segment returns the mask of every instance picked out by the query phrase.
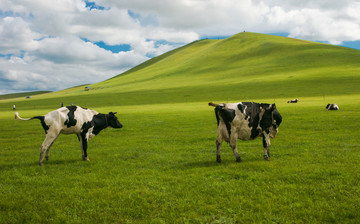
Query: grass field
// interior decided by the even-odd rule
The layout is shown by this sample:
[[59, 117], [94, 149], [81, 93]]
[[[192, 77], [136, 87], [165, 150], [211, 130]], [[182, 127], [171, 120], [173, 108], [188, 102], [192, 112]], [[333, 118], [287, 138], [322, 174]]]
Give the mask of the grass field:
[[[246, 34], [220, 41], [206, 40], [193, 43], [148, 62], [125, 74], [92, 86], [92, 90], [85, 92], [82, 86], [54, 93], [34, 96], [32, 100], [8, 99], [0, 101], [0, 180], [0, 223], [360, 223], [359, 159], [360, 140], [358, 128], [360, 124], [360, 109], [359, 70], [355, 65], [360, 57], [359, 51], [336, 48], [326, 45], [253, 34]], [[261, 140], [238, 141], [238, 149], [243, 162], [236, 163], [230, 147], [224, 144], [222, 150], [222, 164], [217, 164], [215, 155], [216, 121], [213, 109], [206, 104], [210, 101], [225, 102], [250, 101], [275, 103], [283, 118], [277, 137], [273, 139], [271, 147], [272, 157], [270, 162], [264, 160]], [[21, 116], [26, 117], [44, 114], [59, 107], [61, 101], [68, 105], [72, 102], [102, 112], [117, 111], [119, 119], [124, 126], [121, 130], [107, 129], [89, 142], [89, 162], [82, 161], [80, 147], [76, 135], [61, 135], [52, 147], [49, 161], [45, 162], [43, 167], [38, 166], [40, 147], [45, 135], [39, 121], [14, 121], [11, 107], [14, 102]], [[235, 49], [234, 43], [245, 42], [248, 49], [239, 48], [235, 55], [255, 53], [249, 50], [263, 46], [264, 50], [256, 53], [261, 68], [253, 68], [251, 77], [251, 60], [246, 62], [219, 62], [214, 58], [207, 64], [200, 55], [226, 55], [226, 49]], [[284, 46], [298, 46], [298, 52], [312, 51], [313, 58], [290, 58], [294, 50]], [[283, 55], [282, 66], [287, 66], [289, 71], [269, 67], [278, 60], [273, 55]], [[325, 111], [326, 103], [338, 103], [340, 111]], [[266, 52], [266, 47], [283, 45], [283, 50]], [[220, 64], [224, 67], [224, 80], [217, 76]], [[297, 97], [301, 99], [298, 104], [286, 104], [287, 100]], [[192, 71], [195, 66], [204, 63], [202, 75], [196, 76], [202, 68]], [[321, 56], [322, 60], [313, 64], [309, 62]], [[166, 63], [171, 76], [165, 76]], [[240, 68], [234, 72], [229, 71], [231, 66]], [[241, 66], [249, 66], [246, 74]], [[322, 50], [310, 50], [315, 48], [306, 45], [316, 46]], [[337, 61], [333, 58], [340, 53]]]

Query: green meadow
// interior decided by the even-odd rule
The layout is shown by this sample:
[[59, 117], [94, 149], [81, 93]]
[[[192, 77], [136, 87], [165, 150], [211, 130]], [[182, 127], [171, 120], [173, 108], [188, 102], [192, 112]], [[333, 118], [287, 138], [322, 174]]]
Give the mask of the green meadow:
[[[25, 100], [24, 95], [14, 98], [0, 100], [0, 223], [360, 223], [360, 174], [359, 170], [360, 150], [359, 128], [360, 124], [360, 51], [341, 47], [287, 38], [251, 33], [241, 33], [224, 40], [202, 40], [194, 42], [143, 63], [126, 72], [106, 81], [90, 85], [89, 92], [81, 86], [56, 92], [37, 95]], [[272, 161], [264, 161], [261, 138], [251, 141], [238, 141], [238, 150], [243, 162], [237, 164], [229, 146], [223, 142], [221, 164], [217, 164], [215, 151], [216, 121], [213, 109], [206, 104], [211, 101], [225, 102], [254, 101], [258, 102], [275, 103], [283, 118], [278, 135], [271, 142]], [[106, 129], [90, 141], [88, 151], [90, 162], [82, 162], [80, 146], [75, 135], [60, 135], [52, 147], [49, 161], [45, 161], [43, 168], [38, 165], [40, 146], [45, 136], [39, 120], [25, 121], [14, 120], [13, 103], [22, 117], [40, 116], [58, 108], [62, 101], [66, 106], [72, 103], [104, 113], [117, 111], [120, 122], [125, 126], [121, 129]], [[329, 103], [338, 103], [340, 111], [326, 111], [325, 106]], [[299, 98], [298, 104], [288, 104], [287, 100]]]

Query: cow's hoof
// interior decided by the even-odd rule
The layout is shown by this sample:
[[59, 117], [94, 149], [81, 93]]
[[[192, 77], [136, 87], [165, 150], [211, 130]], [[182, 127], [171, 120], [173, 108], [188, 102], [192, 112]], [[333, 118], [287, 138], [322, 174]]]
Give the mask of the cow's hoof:
[[83, 157], [83, 161], [89, 161], [91, 160], [87, 157]]
[[215, 160], [219, 163], [223, 162], [221, 161], [221, 157], [219, 156], [217, 156], [217, 160]]
[[44, 163], [39, 163], [39, 167], [40, 165], [42, 168], [43, 164]]
[[240, 157], [238, 157], [237, 159], [236, 157], [236, 162], [241, 162], [242, 161]]
[[264, 159], [268, 161], [270, 161], [270, 156], [266, 155], [264, 155]]

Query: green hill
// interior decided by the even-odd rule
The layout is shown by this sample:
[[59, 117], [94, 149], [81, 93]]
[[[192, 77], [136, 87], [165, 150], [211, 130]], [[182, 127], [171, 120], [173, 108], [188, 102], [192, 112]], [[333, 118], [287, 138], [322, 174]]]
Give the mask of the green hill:
[[205, 40], [197, 41], [146, 62], [125, 73], [104, 82], [93, 85], [94, 88], [110, 88], [105, 91], [122, 93], [140, 91], [146, 95], [155, 95], [161, 90], [173, 95], [176, 101], [192, 100], [196, 101], [211, 98], [231, 97], [236, 98], [269, 98], [301, 96], [350, 94], [360, 93], [357, 87], [360, 83], [360, 51], [351, 49], [318, 43], [288, 38], [250, 33], [241, 33], [224, 40]]
[[34, 92], [28, 92], [18, 93], [8, 94], [0, 95], [0, 100], [4, 99], [8, 99], [21, 97], [32, 96], [42, 94], [48, 93], [51, 91], [36, 91]]
[[207, 39], [194, 42], [147, 61], [122, 74], [105, 81], [91, 85], [91, 90], [85, 92], [83, 86], [45, 95], [42, 100], [56, 98], [68, 104], [74, 102], [79, 105], [96, 106], [126, 105], [183, 102], [195, 102], [213, 100], [232, 100], [289, 98], [311, 96], [326, 96], [360, 94], [360, 51], [352, 49], [296, 39], [253, 33], [243, 32], [223, 40], [215, 40]]

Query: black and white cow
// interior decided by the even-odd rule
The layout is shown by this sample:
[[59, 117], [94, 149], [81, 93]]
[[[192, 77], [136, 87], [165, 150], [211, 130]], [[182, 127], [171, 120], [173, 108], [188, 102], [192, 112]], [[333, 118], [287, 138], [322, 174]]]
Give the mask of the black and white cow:
[[296, 98], [296, 99], [289, 100], [287, 103], [296, 103], [300, 100]]
[[19, 116], [18, 112], [15, 112], [15, 119], [28, 120], [39, 119], [46, 133], [46, 137], [41, 146], [39, 165], [43, 165], [44, 154], [46, 153], [46, 160], [48, 160], [50, 148], [61, 133], [66, 134], [76, 134], [80, 142], [83, 160], [89, 161], [87, 153], [87, 142], [101, 131], [109, 126], [113, 128], [122, 128], [122, 124], [120, 123], [115, 115], [116, 113], [111, 112], [108, 114], [102, 114], [90, 109], [82, 108], [78, 106], [70, 106], [66, 107], [63, 107], [48, 113], [44, 116], [37, 116], [25, 119]]
[[226, 103], [215, 104], [210, 101], [209, 106], [214, 106], [218, 126], [217, 133], [216, 147], [217, 151], [217, 162], [221, 162], [220, 150], [223, 140], [230, 144], [237, 162], [242, 161], [237, 150], [237, 139], [246, 140], [252, 140], [260, 136], [263, 136], [264, 159], [269, 160], [270, 156], [269, 148], [270, 144], [270, 138], [275, 138], [279, 126], [282, 121], [282, 118], [280, 114], [277, 110], [275, 104], [266, 104], [250, 102]]
[[327, 110], [339, 110], [339, 108], [337, 104], [328, 104], [326, 107]]

